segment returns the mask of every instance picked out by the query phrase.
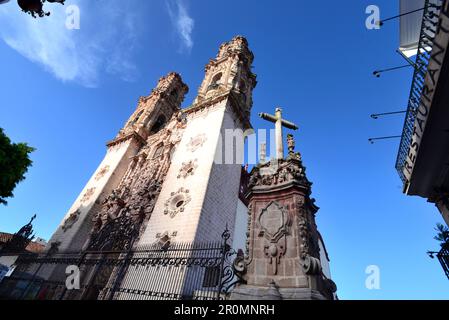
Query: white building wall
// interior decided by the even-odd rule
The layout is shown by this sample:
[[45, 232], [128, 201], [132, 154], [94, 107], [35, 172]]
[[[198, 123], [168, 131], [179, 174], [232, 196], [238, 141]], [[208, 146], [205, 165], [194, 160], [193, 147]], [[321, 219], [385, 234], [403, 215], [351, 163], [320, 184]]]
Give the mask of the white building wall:
[[[170, 235], [176, 232], [175, 242], [197, 242], [219, 241], [227, 223], [232, 235], [237, 205], [241, 171], [241, 164], [214, 164], [216, 150], [222, 146], [220, 133], [224, 134], [224, 129], [234, 129], [236, 125], [230, 113], [226, 107], [226, 100], [218, 104], [196, 113], [189, 114], [188, 122], [181, 141], [173, 155], [172, 162], [164, 182], [154, 210], [148, 225], [141, 238], [139, 245], [157, 242], [157, 236], [166, 232]], [[179, 212], [173, 218], [164, 213], [166, 201], [170, 199], [173, 192], [175, 193], [181, 188], [187, 189], [190, 199], [183, 212]], [[178, 178], [182, 164], [191, 160], [196, 160], [198, 165], [194, 173], [186, 178]], [[204, 134], [206, 138], [203, 145], [193, 152], [188, 149], [191, 139]]]
[[[91, 228], [92, 212], [96, 203], [99, 205], [102, 199], [111, 193], [113, 189], [117, 187], [129, 164], [130, 158], [136, 154], [139, 146], [131, 140], [127, 140], [109, 148], [103, 160], [67, 213], [61, 222], [58, 228], [49, 241], [47, 248], [48, 250], [52, 242], [60, 242], [59, 251], [74, 250], [80, 250], [85, 243]], [[78, 220], [69, 228], [65, 232], [62, 228], [66, 219], [78, 209], [80, 213]], [[107, 166], [110, 168], [102, 177], [98, 179], [97, 173]], [[87, 200], [83, 201], [83, 197], [89, 190], [93, 191], [92, 195]]]
[[[234, 244], [232, 237], [234, 233], [234, 223], [243, 220], [246, 227], [246, 219], [236, 220], [237, 211], [241, 215], [246, 211], [243, 204], [239, 205], [238, 191], [240, 186], [241, 164], [227, 164], [215, 163], [216, 153], [221, 154], [223, 145], [221, 142], [225, 129], [235, 129], [236, 124], [226, 105], [227, 101], [223, 101], [216, 105], [197, 113], [190, 113], [188, 117], [188, 123], [183, 135], [182, 139], [173, 155], [172, 161], [150, 220], [138, 244], [140, 246], [156, 243], [161, 235], [167, 233], [170, 237], [175, 231], [176, 235], [170, 241], [180, 243], [200, 243], [221, 242], [223, 233], [227, 225], [231, 235], [228, 244]], [[164, 289], [174, 293], [191, 295], [195, 291], [202, 291], [197, 282], [191, 283], [187, 278], [195, 277], [201, 279], [204, 275], [204, 267], [198, 270], [182, 269], [175, 267], [171, 269], [149, 269], [144, 283], [138, 281], [139, 270], [129, 269], [121, 284], [122, 288], [136, 287], [142, 290], [153, 291]], [[184, 212], [179, 212], [173, 217], [165, 213], [166, 203], [180, 188], [189, 191], [190, 200], [185, 207]], [[178, 178], [182, 164], [196, 159], [197, 167], [193, 175]], [[206, 139], [201, 147], [194, 151], [189, 150], [190, 140], [201, 135], [205, 135]], [[236, 245], [244, 247], [245, 240], [239, 235]], [[121, 293], [118, 299], [130, 299], [129, 295]], [[175, 274], [178, 280], [172, 279]], [[190, 254], [187, 250], [184, 254]]]

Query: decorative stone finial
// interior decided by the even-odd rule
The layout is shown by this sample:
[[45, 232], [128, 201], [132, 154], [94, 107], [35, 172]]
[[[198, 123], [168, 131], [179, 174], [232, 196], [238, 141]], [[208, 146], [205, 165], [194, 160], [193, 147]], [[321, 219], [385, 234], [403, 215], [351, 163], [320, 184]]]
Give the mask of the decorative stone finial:
[[266, 163], [266, 143], [262, 143], [260, 144], [259, 157], [259, 161], [261, 164]]
[[294, 155], [295, 147], [295, 143], [294, 136], [292, 134], [288, 134], [287, 137], [287, 143], [288, 147], [289, 155]]

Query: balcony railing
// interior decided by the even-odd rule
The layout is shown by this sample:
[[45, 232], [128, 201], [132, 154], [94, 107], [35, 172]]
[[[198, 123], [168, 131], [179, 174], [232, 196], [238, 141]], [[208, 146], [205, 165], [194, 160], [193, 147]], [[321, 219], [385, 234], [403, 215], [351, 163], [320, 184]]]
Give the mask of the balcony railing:
[[421, 102], [423, 88], [425, 83], [425, 79], [430, 59], [439, 19], [440, 11], [444, 0], [426, 0], [421, 29], [418, 51], [415, 63], [415, 67], [405, 120], [403, 131], [396, 163], [396, 168], [403, 183], [407, 184], [407, 179], [403, 171], [405, 167], [407, 157], [412, 141], [412, 137], [418, 108]]

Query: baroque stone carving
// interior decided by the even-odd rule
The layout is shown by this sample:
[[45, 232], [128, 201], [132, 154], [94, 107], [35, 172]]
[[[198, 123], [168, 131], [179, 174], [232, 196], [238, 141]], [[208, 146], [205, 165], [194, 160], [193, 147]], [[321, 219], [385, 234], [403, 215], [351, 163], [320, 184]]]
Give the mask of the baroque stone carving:
[[105, 224], [102, 229], [92, 233], [89, 242], [88, 250], [126, 250], [130, 249], [138, 234], [138, 226], [133, 222], [131, 217], [127, 215], [121, 215], [121, 216]]
[[177, 192], [173, 192], [172, 191], [171, 196], [165, 203], [165, 210], [163, 214], [168, 215], [172, 218], [173, 218], [179, 213], [184, 211], [187, 205], [191, 200], [191, 196], [189, 194], [189, 190], [183, 189], [185, 188], [180, 188]]
[[[286, 252], [286, 235], [289, 234], [289, 230], [291, 223], [290, 217], [287, 211], [276, 202], [273, 201], [264, 209], [260, 213], [258, 221], [260, 228], [259, 237], [264, 237], [268, 242], [264, 247], [265, 256], [269, 259], [273, 267], [273, 272], [276, 276], [280, 260]], [[283, 241], [279, 240], [283, 239]]]
[[55, 241], [51, 243], [50, 246], [49, 250], [47, 251], [47, 255], [50, 256], [51, 256], [59, 252], [59, 248], [61, 244], [61, 242], [59, 241]]
[[161, 247], [162, 250], [167, 250], [170, 246], [173, 240], [177, 235], [177, 231], [171, 233], [171, 234], [167, 231], [163, 233], [159, 233], [156, 235], [157, 241], [157, 242]]
[[302, 263], [303, 269], [306, 274], [311, 275], [315, 275], [321, 273], [322, 270], [320, 260], [316, 258], [309, 255], [307, 255]]
[[196, 136], [191, 138], [191, 139], [187, 146], [187, 150], [191, 152], [195, 152], [197, 150], [202, 147], [207, 140], [207, 138], [206, 134], [199, 134]]
[[261, 164], [253, 169], [249, 183], [249, 188], [260, 187], [271, 187], [288, 183], [294, 181], [303, 185], [308, 188], [312, 185], [305, 176], [305, 169], [300, 160], [295, 158], [293, 159], [280, 160], [263, 164]]
[[193, 176], [198, 166], [197, 162], [199, 161], [196, 159], [188, 162], [182, 163], [182, 166], [179, 173], [177, 177], [178, 179], [183, 178], [185, 179], [186, 178], [189, 176]]
[[78, 208], [76, 211], [72, 212], [69, 216], [64, 222], [61, 228], [64, 231], [62, 232], [66, 232], [69, 229], [78, 221], [81, 214], [80, 210]]
[[295, 147], [295, 143], [294, 136], [292, 134], [288, 134], [287, 137], [287, 142], [289, 154], [290, 155], [294, 154]]
[[91, 188], [90, 188], [86, 191], [81, 199], [81, 202], [84, 203], [88, 201], [89, 201], [89, 200], [93, 195], [95, 193], [96, 189], [95, 187]]
[[107, 165], [105, 166], [101, 169], [100, 170], [95, 177], [95, 180], [98, 181], [102, 179], [109, 171], [111, 166]]
[[245, 260], [249, 260], [250, 248], [250, 235], [251, 231], [252, 215], [253, 204], [251, 202], [248, 206], [248, 211], [247, 230], [246, 234], [245, 253]]
[[288, 214], [283, 207], [281, 207], [278, 203], [273, 201], [266, 208], [262, 210], [258, 220], [261, 230], [259, 236], [265, 236], [266, 239], [270, 241], [277, 242], [283, 235], [288, 234], [289, 230], [289, 225], [290, 219]]

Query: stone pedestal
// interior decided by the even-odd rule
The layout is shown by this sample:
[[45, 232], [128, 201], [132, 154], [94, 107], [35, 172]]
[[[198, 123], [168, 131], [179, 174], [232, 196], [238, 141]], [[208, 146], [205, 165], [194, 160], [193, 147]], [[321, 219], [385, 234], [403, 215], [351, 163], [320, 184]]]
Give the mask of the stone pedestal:
[[325, 246], [315, 224], [315, 215], [318, 210], [314, 200], [310, 198], [312, 184], [307, 180], [300, 155], [290, 152], [289, 157], [272, 163], [267, 163], [259, 165], [252, 170], [247, 197], [249, 202], [248, 213], [248, 224], [246, 254], [235, 261], [235, 269], [246, 282], [236, 287], [231, 294], [231, 300], [256, 299], [311, 300], [334, 299], [336, 288], [335, 284], [323, 273], [321, 260], [328, 256], [319, 250]]

